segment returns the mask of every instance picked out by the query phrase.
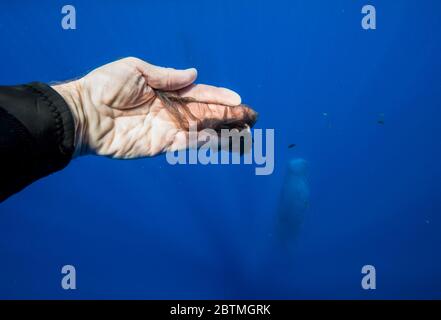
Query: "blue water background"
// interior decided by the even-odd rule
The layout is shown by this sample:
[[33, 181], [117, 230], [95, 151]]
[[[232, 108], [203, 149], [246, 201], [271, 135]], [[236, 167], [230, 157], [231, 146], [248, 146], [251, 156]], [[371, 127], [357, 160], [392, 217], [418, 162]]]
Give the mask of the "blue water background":
[[[276, 134], [275, 172], [268, 176], [255, 176], [253, 165], [205, 166], [170, 166], [164, 157], [131, 161], [117, 161], [89, 156], [75, 160], [64, 170], [39, 181], [0, 205], [0, 298], [205, 298], [441, 298], [441, 18], [441, 2], [425, 0], [368, 1], [377, 7], [377, 31], [364, 31], [361, 26], [363, 0], [247, 1], [132, 1], [3, 1], [0, 5], [0, 84], [16, 84], [37, 80], [46, 82], [73, 79], [105, 63], [126, 56], [137, 56], [158, 65], [180, 68], [195, 67], [199, 69], [199, 82], [233, 88], [261, 114], [256, 128], [275, 128]], [[274, 246], [273, 225], [287, 162], [293, 158], [304, 158], [309, 164], [310, 203], [295, 245], [288, 252]], [[77, 270], [77, 291], [65, 291], [60, 287], [62, 265], [73, 264]], [[362, 265], [373, 264], [377, 271], [377, 290], [367, 291], [360, 288]], [[62, 5], [73, 4], [77, 11], [77, 31], [61, 29]]]

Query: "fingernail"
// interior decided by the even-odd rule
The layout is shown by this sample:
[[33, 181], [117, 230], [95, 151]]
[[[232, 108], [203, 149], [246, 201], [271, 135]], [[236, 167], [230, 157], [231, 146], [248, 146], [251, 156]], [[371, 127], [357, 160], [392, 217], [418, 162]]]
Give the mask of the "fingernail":
[[189, 68], [184, 71], [188, 71], [193, 72], [197, 77], [198, 72], [196, 68]]
[[228, 97], [229, 104], [234, 106], [235, 105], [240, 105], [241, 103], [241, 96], [237, 93], [236, 92], [231, 90], [227, 88], [221, 88], [226, 91], [225, 92]]

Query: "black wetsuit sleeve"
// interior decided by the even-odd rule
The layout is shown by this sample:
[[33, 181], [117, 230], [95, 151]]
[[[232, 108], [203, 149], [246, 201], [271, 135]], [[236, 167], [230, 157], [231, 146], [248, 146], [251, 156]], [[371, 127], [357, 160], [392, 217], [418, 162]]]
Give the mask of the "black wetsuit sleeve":
[[74, 149], [74, 134], [75, 129], [74, 122], [70, 109], [62, 97], [54, 89], [43, 83], [35, 82], [26, 85], [12, 86], [0, 86], [0, 202], [37, 180], [63, 168], [70, 162]]

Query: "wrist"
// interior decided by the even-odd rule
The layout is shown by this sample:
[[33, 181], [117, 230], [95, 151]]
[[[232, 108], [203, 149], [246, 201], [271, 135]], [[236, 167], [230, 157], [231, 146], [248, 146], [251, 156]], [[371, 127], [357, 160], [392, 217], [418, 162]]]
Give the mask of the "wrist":
[[74, 158], [79, 156], [85, 153], [86, 145], [86, 128], [87, 120], [84, 113], [82, 100], [81, 95], [82, 86], [81, 85], [81, 79], [53, 86], [51, 87], [58, 92], [62, 96], [66, 103], [69, 107], [73, 117], [75, 124], [75, 135], [74, 142], [75, 150], [73, 156]]

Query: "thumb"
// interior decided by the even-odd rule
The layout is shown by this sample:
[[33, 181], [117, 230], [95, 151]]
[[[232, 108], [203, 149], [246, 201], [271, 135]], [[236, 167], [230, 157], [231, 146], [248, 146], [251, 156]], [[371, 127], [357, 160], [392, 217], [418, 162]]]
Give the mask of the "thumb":
[[168, 68], [156, 66], [146, 62], [140, 59], [133, 59], [136, 66], [142, 73], [147, 80], [147, 84], [153, 88], [168, 91], [173, 91], [181, 89], [190, 85], [196, 80], [197, 76], [197, 70], [194, 68], [183, 70], [179, 70], [172, 68]]

